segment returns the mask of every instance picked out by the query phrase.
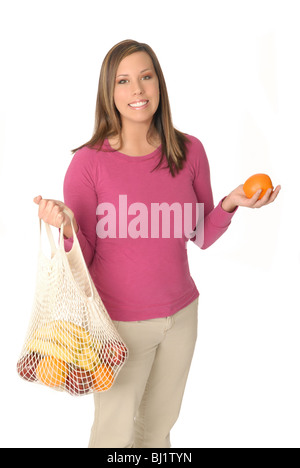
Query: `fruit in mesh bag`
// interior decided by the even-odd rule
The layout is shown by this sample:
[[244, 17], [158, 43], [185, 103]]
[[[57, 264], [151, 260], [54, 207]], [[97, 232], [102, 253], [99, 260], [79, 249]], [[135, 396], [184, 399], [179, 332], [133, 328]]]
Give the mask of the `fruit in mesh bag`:
[[101, 364], [97, 369], [92, 375], [93, 381], [93, 385], [92, 387], [95, 392], [99, 392], [104, 391], [110, 388], [112, 385], [114, 381], [114, 377], [112, 369], [108, 366]]
[[27, 354], [20, 359], [17, 364], [17, 371], [21, 378], [22, 378], [30, 382], [33, 382], [37, 380], [36, 371], [36, 369], [41, 359], [41, 357], [38, 353], [32, 352], [28, 354]]
[[87, 346], [85, 346], [81, 349], [80, 353], [77, 354], [76, 359], [76, 364], [77, 366], [82, 368], [87, 371], [92, 372], [94, 371], [99, 364], [99, 359], [98, 357], [92, 348]]
[[125, 361], [127, 351], [123, 344], [118, 342], [111, 342], [107, 344], [105, 350], [98, 340], [94, 338], [82, 327], [68, 321], [56, 320], [43, 325], [35, 331], [33, 337], [28, 343], [27, 348], [30, 352], [39, 353], [44, 358], [39, 364], [36, 370], [36, 375], [40, 382], [46, 385], [54, 387], [64, 387], [66, 391], [73, 395], [82, 395], [94, 391], [102, 391], [108, 389], [112, 384], [115, 377], [111, 368]]
[[112, 342], [107, 342], [103, 347], [100, 354], [101, 360], [106, 364], [112, 367], [121, 365], [125, 360], [127, 355], [127, 350], [123, 343], [119, 342], [115, 342], [111, 341]]
[[50, 340], [44, 340], [35, 338], [29, 341], [27, 345], [27, 349], [31, 351], [36, 352], [44, 356], [50, 356], [62, 361], [69, 362], [73, 362], [74, 358], [74, 352], [70, 349], [64, 346], [54, 342]]
[[37, 352], [45, 356], [51, 356], [83, 369], [89, 372], [93, 372], [100, 363], [98, 355], [95, 353], [92, 340], [89, 334], [84, 328], [70, 322], [58, 320], [44, 325], [35, 331], [33, 337], [27, 345], [28, 350]]
[[47, 356], [40, 361], [36, 369], [36, 374], [40, 382], [50, 387], [61, 387], [65, 383], [68, 373], [68, 367], [66, 363], [61, 360], [51, 356]]
[[65, 346], [71, 350], [80, 351], [83, 346], [87, 346], [91, 345], [91, 338], [88, 332], [84, 328], [73, 323], [61, 320], [57, 320], [46, 324], [37, 329], [34, 334], [34, 338], [41, 340], [50, 340], [59, 344]]
[[76, 367], [70, 366], [68, 375], [66, 380], [65, 387], [66, 391], [72, 395], [83, 395], [90, 392], [91, 387], [93, 383], [92, 376], [90, 372], [80, 368]]

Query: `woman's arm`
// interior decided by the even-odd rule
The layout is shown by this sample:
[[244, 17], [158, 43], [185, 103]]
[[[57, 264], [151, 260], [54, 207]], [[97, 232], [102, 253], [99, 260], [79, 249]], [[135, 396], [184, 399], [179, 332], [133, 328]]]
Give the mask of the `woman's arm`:
[[[211, 182], [210, 169], [208, 159], [204, 148], [201, 142], [198, 141], [199, 148], [195, 164], [195, 177], [193, 185], [197, 198], [197, 203], [204, 203], [204, 218], [198, 221], [197, 226], [198, 235], [190, 239], [203, 250], [210, 246], [225, 233], [229, 226], [232, 218], [239, 207], [233, 205], [231, 199], [223, 198], [215, 208], [214, 203]], [[199, 230], [203, 230], [200, 234]]]
[[[77, 223], [77, 237], [81, 247], [82, 252], [88, 267], [91, 263], [94, 256], [96, 245], [96, 219], [97, 197], [94, 184], [95, 170], [93, 166], [93, 162], [88, 151], [84, 147], [75, 153], [65, 175], [63, 188], [64, 202], [73, 212]], [[71, 225], [66, 232], [65, 244], [65, 250], [70, 251], [73, 243], [72, 230]]]
[[227, 196], [222, 199], [216, 207], [214, 207], [213, 197], [211, 183], [209, 162], [203, 146], [200, 141], [200, 151], [197, 159], [198, 165], [196, 168], [196, 175], [193, 186], [197, 197], [198, 203], [204, 203], [204, 220], [199, 220], [197, 229], [203, 229], [204, 237], [200, 235], [194, 237], [191, 240], [202, 249], [205, 249], [212, 245], [215, 241], [225, 233], [229, 226], [232, 218], [236, 212], [239, 206], [243, 206], [251, 208], [259, 208], [273, 202], [276, 198], [282, 186], [277, 186], [275, 190], [268, 190], [260, 201], [259, 198], [261, 191], [256, 192], [251, 199], [247, 198], [243, 190], [243, 185], [240, 185]]

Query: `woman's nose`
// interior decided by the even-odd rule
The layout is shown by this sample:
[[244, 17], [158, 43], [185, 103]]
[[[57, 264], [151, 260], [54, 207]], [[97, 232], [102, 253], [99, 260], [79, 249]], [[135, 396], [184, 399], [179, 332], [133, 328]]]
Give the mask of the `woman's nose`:
[[132, 88], [133, 94], [142, 94], [143, 92], [143, 88], [141, 83], [139, 82], [135, 82], [137, 83], [133, 83]]

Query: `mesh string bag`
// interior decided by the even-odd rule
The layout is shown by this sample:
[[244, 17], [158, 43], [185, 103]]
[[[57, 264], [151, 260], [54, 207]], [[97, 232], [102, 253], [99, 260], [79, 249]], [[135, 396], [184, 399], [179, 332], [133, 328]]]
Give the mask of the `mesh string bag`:
[[70, 217], [73, 233], [73, 243], [72, 248], [69, 252], [65, 251], [62, 225], [60, 231], [58, 248], [56, 247], [49, 224], [44, 223], [51, 248], [51, 259], [43, 253], [41, 246], [42, 220], [39, 218], [40, 239], [37, 268], [37, 273], [34, 297], [30, 321], [21, 354], [17, 364], [17, 373], [25, 380], [46, 386], [58, 391], [65, 391], [75, 396], [79, 396], [97, 392], [107, 391], [112, 387], [120, 371], [128, 357], [128, 349], [115, 327], [96, 289], [85, 262], [70, 214], [65, 208], [64, 212]]

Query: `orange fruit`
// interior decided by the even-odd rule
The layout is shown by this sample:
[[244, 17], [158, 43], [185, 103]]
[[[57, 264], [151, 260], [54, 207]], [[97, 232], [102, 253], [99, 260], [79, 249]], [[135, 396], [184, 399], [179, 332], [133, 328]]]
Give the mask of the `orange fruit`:
[[96, 392], [100, 392], [108, 389], [112, 386], [114, 379], [113, 373], [111, 368], [102, 364], [96, 370], [92, 375], [93, 381], [93, 390]]
[[271, 180], [269, 176], [265, 174], [256, 174], [247, 179], [243, 186], [243, 188], [245, 195], [249, 198], [251, 198], [258, 190], [262, 189], [262, 191], [259, 197], [260, 200], [265, 194], [267, 190], [271, 188], [273, 189], [274, 188]]
[[46, 357], [41, 360], [36, 369], [36, 374], [39, 380], [44, 384], [51, 387], [58, 387], [64, 384], [66, 380], [68, 372], [68, 368], [65, 362], [54, 357]]

